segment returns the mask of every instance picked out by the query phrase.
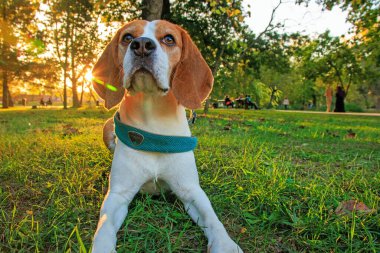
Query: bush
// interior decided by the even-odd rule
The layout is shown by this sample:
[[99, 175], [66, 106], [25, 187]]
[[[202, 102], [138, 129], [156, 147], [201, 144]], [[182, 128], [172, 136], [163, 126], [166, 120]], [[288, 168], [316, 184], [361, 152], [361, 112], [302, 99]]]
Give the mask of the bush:
[[346, 103], [345, 106], [345, 110], [348, 112], [364, 112], [363, 108], [356, 104]]

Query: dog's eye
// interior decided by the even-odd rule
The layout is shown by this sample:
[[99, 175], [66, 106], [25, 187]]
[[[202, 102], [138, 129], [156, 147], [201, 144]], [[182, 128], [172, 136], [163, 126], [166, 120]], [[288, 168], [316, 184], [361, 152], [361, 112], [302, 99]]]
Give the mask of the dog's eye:
[[173, 36], [169, 34], [169, 35], [164, 36], [164, 39], [163, 37], [162, 42], [166, 44], [167, 45], [171, 46], [175, 44], [175, 41]]
[[128, 34], [123, 35], [122, 39], [122, 43], [129, 44], [134, 38], [131, 34], [127, 33]]

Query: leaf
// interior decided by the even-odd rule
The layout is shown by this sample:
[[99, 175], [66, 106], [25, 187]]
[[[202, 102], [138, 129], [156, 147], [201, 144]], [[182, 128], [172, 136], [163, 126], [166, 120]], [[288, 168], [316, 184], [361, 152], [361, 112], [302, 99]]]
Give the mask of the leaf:
[[13, 45], [17, 44], [17, 37], [14, 35], [12, 27], [8, 22], [1, 20], [0, 21], [0, 34], [3, 40], [7, 43], [11, 45]]
[[353, 129], [349, 129], [348, 131], [348, 135], [347, 133], [346, 138], [355, 138], [356, 137], [356, 133], [351, 130]]
[[217, 5], [217, 1], [210, 1], [210, 5], [211, 7], [215, 7]]
[[241, 11], [239, 9], [235, 9], [231, 11], [230, 11], [229, 15], [230, 17], [237, 16], [241, 14]]
[[348, 215], [352, 213], [352, 212], [356, 212], [364, 214], [367, 214], [375, 212], [375, 209], [371, 209], [367, 207], [364, 203], [357, 200], [349, 200], [347, 201], [342, 201], [336, 209], [335, 212], [338, 215]]
[[63, 135], [66, 136], [81, 134], [81, 132], [76, 128], [72, 127], [72, 125], [68, 124], [66, 125], [64, 125], [63, 128]]

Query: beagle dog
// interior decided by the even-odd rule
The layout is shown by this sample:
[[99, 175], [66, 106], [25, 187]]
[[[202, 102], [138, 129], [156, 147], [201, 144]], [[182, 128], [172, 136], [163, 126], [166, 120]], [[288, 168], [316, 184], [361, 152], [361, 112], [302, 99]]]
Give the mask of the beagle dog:
[[160, 187], [168, 188], [176, 194], [195, 223], [201, 227], [208, 239], [208, 253], [243, 253], [241, 249], [229, 236], [226, 230], [217, 217], [207, 196], [200, 186], [193, 150], [195, 143], [191, 135], [186, 116], [185, 107], [193, 109], [200, 107], [202, 102], [210, 93], [213, 83], [212, 73], [199, 51], [185, 30], [176, 25], [162, 20], [150, 22], [141, 19], [128, 23], [119, 29], [98, 60], [93, 69], [93, 85], [96, 92], [104, 99], [107, 110], [120, 104], [114, 119], [109, 119], [102, 130], [105, 143], [110, 150], [115, 150], [111, 169], [109, 189], [101, 207], [99, 220], [92, 247], [92, 252], [99, 253], [115, 252], [117, 233], [128, 212], [128, 206], [138, 191], [143, 190], [154, 194], [160, 191]]

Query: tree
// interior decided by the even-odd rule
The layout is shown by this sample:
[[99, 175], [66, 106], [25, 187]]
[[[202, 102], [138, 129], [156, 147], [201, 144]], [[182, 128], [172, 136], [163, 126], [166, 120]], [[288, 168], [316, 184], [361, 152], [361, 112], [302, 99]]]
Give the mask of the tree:
[[164, 1], [169, 7], [169, 9], [165, 9], [166, 11], [170, 11], [170, 3], [169, 1], [157, 0], [142, 0], [142, 5], [141, 7], [142, 11], [141, 18], [145, 20], [151, 21], [159, 19], [162, 19], [163, 15], [167, 14], [168, 13], [164, 13]]
[[[238, 52], [237, 48], [233, 46], [229, 42], [237, 41], [237, 38], [241, 38], [242, 32], [246, 27], [242, 22], [244, 18], [242, 10], [242, 0], [236, 1], [225, 0], [221, 1], [208, 0], [206, 1], [174, 1], [171, 7], [171, 15], [170, 20], [175, 23], [181, 24], [191, 35], [194, 41], [198, 46], [207, 62], [208, 62], [214, 76], [217, 76], [218, 70], [223, 64], [223, 58], [232, 57], [236, 57]], [[207, 113], [209, 104], [209, 99], [207, 99], [204, 108], [204, 112]]]
[[[256, 37], [243, 22], [246, 15], [250, 15], [250, 13], [243, 13], [242, 0], [236, 1], [227, 0], [219, 1], [212, 0], [200, 1], [190, 1], [144, 0], [141, 5], [135, 1], [124, 1], [124, 5], [129, 5], [129, 8], [121, 8], [116, 5], [119, 1], [115, 0], [109, 2], [105, 7], [112, 5], [114, 9], [105, 11], [107, 20], [115, 20], [115, 17], [127, 16], [130, 17], [140, 16], [146, 19], [156, 19], [163, 18], [175, 23], [179, 24], [188, 31], [202, 53], [211, 68], [215, 78], [214, 93], [220, 93], [219, 84], [224, 83], [221, 79], [230, 75], [229, 73], [234, 73], [239, 69], [238, 73], [244, 73], [243, 76], [252, 75], [254, 71], [259, 72], [260, 67], [251, 65], [260, 50], [255, 49], [266, 43], [267, 35], [272, 41], [268, 44], [272, 45], [283, 39], [273, 31], [281, 25], [273, 23], [273, 17], [277, 9], [282, 4], [281, 0], [273, 11], [271, 20], [268, 24], [267, 28]], [[281, 47], [275, 47], [279, 51], [267, 57], [280, 55]], [[263, 51], [271, 51], [271, 46], [267, 45], [262, 48]], [[268, 62], [278, 62], [280, 66], [283, 61], [273, 61], [268, 59]], [[204, 110], [207, 110], [207, 102]], [[155, 16], [151, 18], [154, 13]]]
[[78, 1], [70, 0], [57, 0], [51, 2], [46, 14], [49, 17], [48, 22], [45, 26], [45, 32], [48, 38], [49, 43], [53, 44], [55, 56], [61, 67], [63, 76], [64, 94], [64, 108], [67, 109], [67, 95], [68, 79], [71, 83], [73, 107], [80, 107], [80, 102], [77, 91], [79, 79], [84, 81], [84, 76], [96, 58], [97, 49], [100, 42], [100, 37], [98, 33], [98, 19], [94, 10], [94, 6], [92, 2], [88, 0], [82, 0]]
[[357, 84], [362, 71], [361, 67], [355, 53], [355, 48], [351, 46], [348, 42], [344, 41], [337, 37], [331, 37], [328, 32], [326, 32], [318, 36], [319, 37], [304, 48], [304, 56], [302, 66], [304, 70], [306, 80], [307, 79], [315, 82], [318, 77], [325, 83], [337, 83], [337, 85], [342, 87], [345, 92], [346, 96], [348, 95], [352, 84]]
[[[347, 19], [353, 26], [352, 37], [348, 39], [350, 43], [358, 63], [362, 68], [361, 80], [356, 85], [360, 94], [366, 99], [368, 94], [375, 100], [376, 108], [380, 110], [380, 75], [379, 77], [380, 62], [374, 59], [379, 58], [380, 45], [378, 42], [380, 39], [380, 23], [379, 19], [380, 1], [366, 0], [357, 1], [355, 0], [317, 0], [315, 1], [325, 9], [331, 10], [333, 7], [338, 6], [349, 13]], [[311, 0], [297, 0], [296, 2], [300, 4], [304, 3], [308, 4]]]
[[[29, 37], [36, 29], [32, 21], [38, 6], [38, 1], [12, 0], [0, 0], [0, 7], [1, 14], [0, 19], [0, 51], [1, 49], [0, 67], [2, 83], [2, 107], [5, 108], [13, 104], [10, 93], [9, 84], [15, 75], [15, 74], [23, 65], [28, 59], [20, 54], [21, 50], [31, 41]], [[20, 45], [22, 46], [20, 50]]]

